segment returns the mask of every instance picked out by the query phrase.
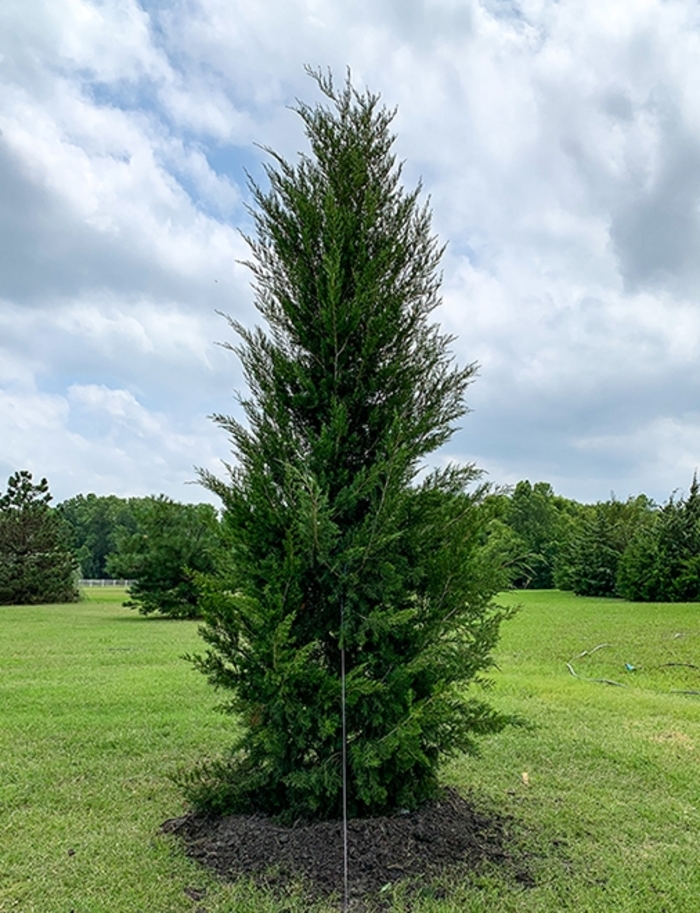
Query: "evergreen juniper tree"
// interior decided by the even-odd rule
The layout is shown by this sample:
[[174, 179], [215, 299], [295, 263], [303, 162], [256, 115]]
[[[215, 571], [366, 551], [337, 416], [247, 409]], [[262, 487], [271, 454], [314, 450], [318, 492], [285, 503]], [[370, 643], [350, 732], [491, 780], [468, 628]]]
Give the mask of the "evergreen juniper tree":
[[[560, 557], [562, 562], [568, 562], [566, 577], [576, 595], [591, 596], [619, 596], [617, 581], [620, 562], [633, 537], [652, 521], [652, 504], [644, 494], [622, 502], [613, 497], [609, 501], [590, 506], [583, 515], [576, 531], [572, 531], [572, 539]], [[563, 566], [558, 570], [562, 577]]]
[[453, 752], [474, 750], [477, 736], [497, 731], [507, 722], [470, 688], [489, 667], [504, 611], [491, 602], [502, 578], [484, 558], [478, 503], [485, 491], [472, 464], [427, 471], [423, 460], [449, 439], [466, 408], [463, 396], [476, 368], [456, 366], [449, 349], [452, 340], [430, 318], [439, 303], [441, 246], [431, 232], [430, 208], [419, 203], [421, 187], [405, 192], [392, 148], [391, 118], [375, 94], [355, 92], [349, 80], [338, 90], [328, 75], [312, 73], [326, 100], [317, 106], [296, 105], [312, 150], [292, 164], [270, 150], [266, 190], [251, 181], [255, 235], [249, 239], [256, 305], [268, 327], [249, 329], [230, 319], [250, 393], [240, 398], [245, 422], [221, 414], [214, 418], [230, 434], [235, 460], [225, 481], [203, 472], [203, 483], [222, 498], [229, 569], [208, 582], [202, 634], [209, 648], [195, 661], [214, 685], [230, 692], [229, 710], [237, 715], [240, 737], [224, 760], [203, 765], [187, 779], [189, 796], [202, 808], [275, 813], [287, 818], [339, 815], [342, 783], [341, 648], [345, 650], [348, 764], [348, 805], [351, 816], [414, 807], [437, 793], [439, 761]]

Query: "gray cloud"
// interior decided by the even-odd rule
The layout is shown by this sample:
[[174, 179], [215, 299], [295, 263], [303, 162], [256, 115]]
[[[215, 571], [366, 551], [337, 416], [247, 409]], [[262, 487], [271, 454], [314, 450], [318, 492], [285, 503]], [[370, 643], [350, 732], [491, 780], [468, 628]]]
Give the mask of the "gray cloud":
[[664, 123], [656, 162], [650, 172], [634, 175], [620, 205], [612, 214], [611, 238], [620, 262], [620, 269], [628, 288], [633, 292], [645, 287], [667, 288], [676, 293], [694, 293], [700, 275], [700, 136], [688, 134], [672, 111], [663, 116]]

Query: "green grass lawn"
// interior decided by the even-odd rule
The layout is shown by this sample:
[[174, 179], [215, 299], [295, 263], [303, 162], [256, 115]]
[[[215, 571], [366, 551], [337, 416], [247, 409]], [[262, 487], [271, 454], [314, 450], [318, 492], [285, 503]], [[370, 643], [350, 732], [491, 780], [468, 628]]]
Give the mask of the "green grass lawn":
[[[452, 887], [450, 900], [431, 900], [430, 892], [413, 907], [420, 911], [470, 911], [696, 913], [700, 904], [700, 695], [680, 693], [700, 689], [700, 650], [700, 605], [637, 605], [614, 600], [583, 599], [556, 592], [531, 592], [503, 597], [523, 604], [520, 613], [504, 627], [490, 698], [498, 708], [520, 714], [532, 724], [485, 740], [481, 758], [456, 758], [445, 768], [444, 781], [470, 794], [477, 803], [512, 816], [515, 835], [535, 875], [535, 887], [525, 887], [493, 868]], [[299, 896], [276, 901], [247, 884], [223, 885], [184, 857], [174, 839], [158, 836], [160, 822], [183, 811], [183, 800], [168, 775], [202, 755], [214, 755], [230, 741], [232, 720], [212, 711], [218, 697], [180, 655], [200, 648], [195, 623], [146, 619], [120, 606], [124, 591], [88, 590], [84, 602], [68, 606], [0, 607], [0, 910], [27, 913], [228, 913], [301, 911], [309, 908]], [[203, 899], [193, 901], [186, 891], [192, 888], [207, 891]], [[587, 680], [610, 679], [624, 688]], [[594, 654], [578, 655], [604, 643]]]

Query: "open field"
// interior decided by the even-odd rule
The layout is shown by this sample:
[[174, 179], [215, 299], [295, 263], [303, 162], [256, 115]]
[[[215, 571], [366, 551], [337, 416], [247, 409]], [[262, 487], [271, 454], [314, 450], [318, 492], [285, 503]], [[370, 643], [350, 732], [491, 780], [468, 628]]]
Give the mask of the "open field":
[[[634, 605], [614, 600], [583, 599], [555, 592], [531, 592], [503, 597], [524, 604], [520, 614], [504, 628], [490, 698], [499, 708], [520, 713], [533, 724], [484, 741], [481, 759], [455, 758], [445, 770], [445, 781], [472, 795], [477, 803], [513, 816], [515, 833], [528, 854], [536, 885], [527, 888], [491, 869], [453, 887], [450, 901], [431, 898], [429, 889], [413, 908], [422, 911], [475, 911], [697, 913], [700, 885], [700, 695], [680, 693], [700, 690], [700, 659], [700, 605]], [[168, 775], [203, 754], [216, 753], [229, 739], [231, 720], [211, 711], [218, 697], [180, 655], [200, 648], [195, 623], [145, 619], [120, 606], [123, 591], [90, 590], [85, 601], [71, 606], [0, 608], [0, 911], [28, 913], [283, 913], [309, 909], [300, 896], [276, 901], [248, 885], [222, 885], [183, 856], [172, 839], [158, 836], [159, 823], [182, 812], [182, 799]], [[621, 688], [585, 679], [606, 679], [624, 684]], [[588, 656], [577, 655], [604, 643], [608, 645]]]

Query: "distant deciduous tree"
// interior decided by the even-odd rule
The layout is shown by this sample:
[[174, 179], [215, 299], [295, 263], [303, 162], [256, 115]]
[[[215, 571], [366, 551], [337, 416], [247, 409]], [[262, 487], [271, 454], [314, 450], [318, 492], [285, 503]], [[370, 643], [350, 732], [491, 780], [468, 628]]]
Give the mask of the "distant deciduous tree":
[[81, 576], [85, 578], [104, 579], [107, 575], [107, 560], [110, 554], [116, 550], [117, 535], [136, 531], [136, 523], [134, 513], [137, 503], [142, 499], [128, 499], [115, 496], [98, 496], [92, 493], [86, 495], [80, 494], [61, 503], [56, 507], [71, 529], [72, 541], [80, 567]]
[[493, 545], [498, 544], [514, 557], [510, 564], [513, 587], [547, 589], [557, 585], [554, 579], [560, 553], [565, 545], [572, 522], [582, 507], [575, 502], [557, 495], [549, 483], [539, 481], [533, 485], [527, 480], [521, 480], [509, 496], [502, 495], [504, 506], [500, 520], [508, 527], [508, 531], [497, 525], [493, 532], [497, 535]]
[[530, 565], [531, 555], [525, 542], [505, 520], [510, 507], [510, 495], [504, 490], [496, 490], [486, 495], [479, 507], [479, 511], [483, 519], [482, 542], [481, 552], [484, 560], [488, 563], [499, 569], [501, 578], [500, 590], [509, 589], [531, 579], [533, 573]]
[[125, 605], [137, 609], [142, 614], [156, 613], [172, 617], [187, 618], [197, 617], [200, 613], [200, 589], [197, 583], [197, 574], [214, 572], [220, 544], [220, 531], [218, 518], [214, 507], [206, 504], [193, 505], [178, 503], [164, 496], [140, 499], [133, 504], [134, 533], [122, 528], [116, 534], [116, 551], [107, 559], [107, 572], [114, 576], [134, 580], [128, 592], [129, 600]]
[[33, 483], [30, 471], [22, 470], [9, 477], [6, 493], [0, 497], [0, 604], [35, 604], [72, 602], [78, 598], [77, 583], [77, 564], [69, 543], [69, 533], [61, 517], [50, 505], [51, 498], [47, 480], [43, 477], [38, 484]]

